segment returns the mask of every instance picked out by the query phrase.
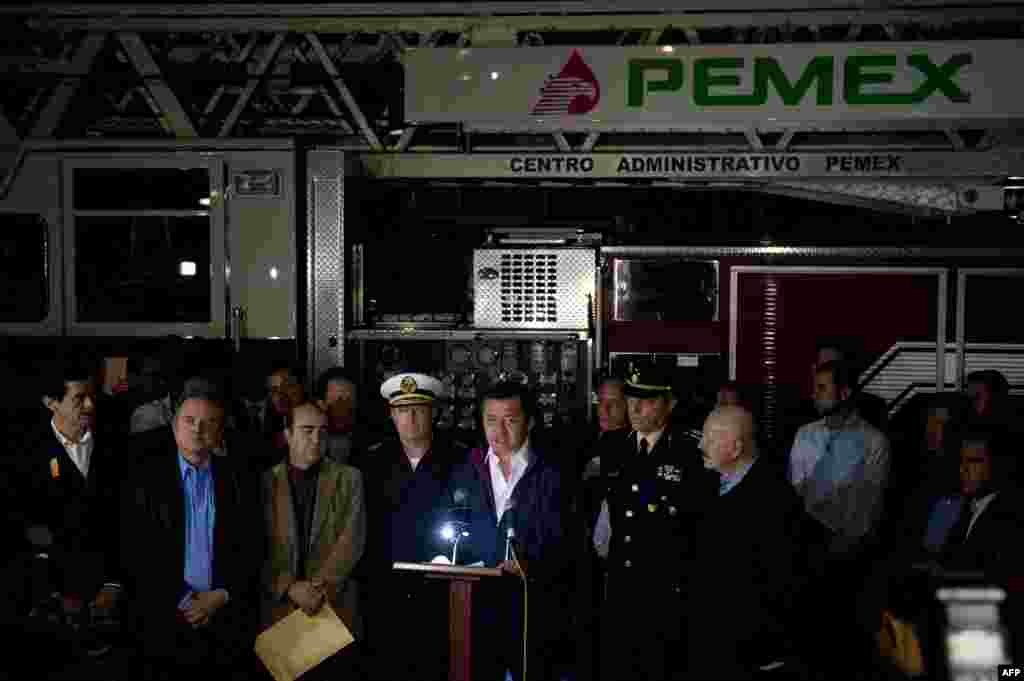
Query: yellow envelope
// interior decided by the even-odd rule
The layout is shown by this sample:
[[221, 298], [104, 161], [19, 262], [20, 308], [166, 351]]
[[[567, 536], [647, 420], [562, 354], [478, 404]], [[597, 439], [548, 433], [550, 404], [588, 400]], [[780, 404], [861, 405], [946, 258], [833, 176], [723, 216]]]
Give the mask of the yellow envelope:
[[327, 602], [326, 602], [316, 616], [310, 617], [300, 610], [296, 610], [259, 635], [255, 643], [255, 651], [276, 681], [292, 681], [355, 641], [354, 637]]

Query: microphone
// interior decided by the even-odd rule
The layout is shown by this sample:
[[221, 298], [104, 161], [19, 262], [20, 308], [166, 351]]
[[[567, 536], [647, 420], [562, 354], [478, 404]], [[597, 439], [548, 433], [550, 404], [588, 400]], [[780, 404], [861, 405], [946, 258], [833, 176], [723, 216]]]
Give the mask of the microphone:
[[453, 492], [453, 501], [455, 506], [459, 506], [465, 504], [467, 496], [467, 491], [461, 488], [456, 488]]
[[448, 510], [449, 517], [453, 520], [460, 523], [469, 524], [470, 520], [470, 508], [468, 502], [468, 491], [462, 488], [455, 488], [452, 493], [452, 504]]
[[506, 538], [505, 555], [504, 560], [507, 561], [512, 560], [512, 542], [515, 536], [515, 529], [512, 527], [508, 527], [506, 530]]

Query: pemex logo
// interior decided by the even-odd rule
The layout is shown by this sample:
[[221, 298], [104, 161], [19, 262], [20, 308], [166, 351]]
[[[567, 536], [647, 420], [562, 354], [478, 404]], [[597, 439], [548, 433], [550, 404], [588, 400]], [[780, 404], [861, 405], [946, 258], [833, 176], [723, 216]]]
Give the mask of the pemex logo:
[[540, 92], [540, 98], [533, 107], [530, 115], [545, 116], [578, 115], [585, 114], [595, 109], [600, 99], [600, 86], [593, 72], [585, 62], [578, 50], [573, 50], [572, 54], [558, 74], [549, 76]]

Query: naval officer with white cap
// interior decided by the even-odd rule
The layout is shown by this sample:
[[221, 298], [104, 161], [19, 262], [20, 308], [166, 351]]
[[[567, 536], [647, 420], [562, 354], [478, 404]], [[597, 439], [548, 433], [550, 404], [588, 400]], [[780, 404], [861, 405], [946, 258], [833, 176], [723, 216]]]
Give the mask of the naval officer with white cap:
[[444, 397], [444, 383], [423, 373], [398, 373], [381, 384], [380, 395], [386, 400], [397, 435], [369, 447], [363, 464], [368, 518], [366, 570], [369, 583], [368, 616], [368, 637], [371, 648], [376, 649], [376, 678], [399, 679], [444, 678], [447, 674], [447, 627], [436, 622], [447, 613], [447, 593], [443, 584], [397, 574], [391, 569], [394, 562], [426, 562], [446, 549], [438, 531], [450, 506], [448, 483], [453, 467], [467, 459], [468, 451], [434, 435], [435, 404]]

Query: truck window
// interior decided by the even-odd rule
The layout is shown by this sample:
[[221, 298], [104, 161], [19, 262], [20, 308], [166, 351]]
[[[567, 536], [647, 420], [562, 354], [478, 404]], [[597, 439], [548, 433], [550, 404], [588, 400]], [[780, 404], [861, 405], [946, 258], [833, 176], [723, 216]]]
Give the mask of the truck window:
[[211, 232], [209, 216], [157, 215], [80, 215], [75, 216], [75, 277], [77, 316], [78, 322], [209, 322], [211, 318]]
[[1009, 271], [1004, 274], [970, 274], [966, 279], [964, 306], [965, 328], [965, 340], [969, 343], [1020, 343], [1024, 335], [1024, 320], [1018, 313], [994, 314], [999, 301], [1021, 300], [1024, 290], [1024, 269], [1016, 272]]
[[48, 259], [49, 235], [47, 223], [40, 215], [22, 213], [0, 213], [0, 279], [0, 322], [17, 323], [32, 323], [44, 321], [49, 312], [49, 276]]
[[157, 168], [132, 168], [91, 167], [74, 169], [73, 178], [73, 206], [76, 211], [117, 210], [145, 210], [192, 211], [207, 207], [210, 193], [209, 176], [206, 168], [169, 167]]

